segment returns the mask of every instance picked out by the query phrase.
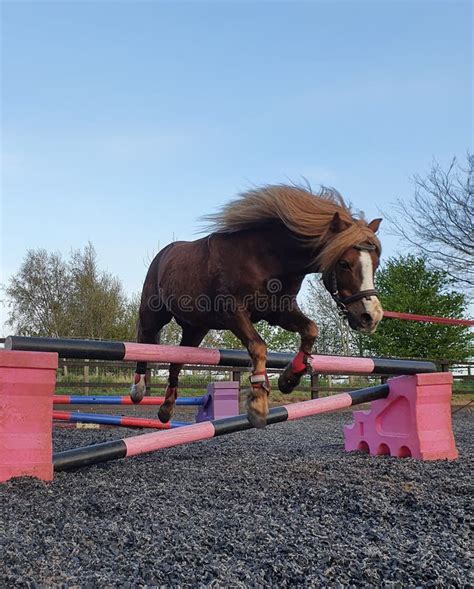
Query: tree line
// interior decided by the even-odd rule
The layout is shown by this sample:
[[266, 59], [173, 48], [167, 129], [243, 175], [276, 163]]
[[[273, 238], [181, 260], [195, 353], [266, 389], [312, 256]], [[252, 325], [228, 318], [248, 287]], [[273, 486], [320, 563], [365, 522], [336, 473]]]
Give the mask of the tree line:
[[[445, 172], [436, 163], [426, 178], [415, 177], [415, 193], [411, 199], [397, 201], [392, 213], [386, 214], [392, 229], [410, 246], [411, 252], [387, 259], [377, 273], [376, 284], [383, 307], [392, 311], [456, 318], [466, 317], [474, 282], [474, 157], [468, 156], [466, 168], [454, 160]], [[95, 247], [90, 242], [81, 250], [72, 251], [68, 257], [41, 249], [27, 251], [20, 268], [3, 288], [9, 312], [8, 326], [18, 335], [126, 340], [135, 340], [139, 301], [138, 295], [129, 296], [118, 277], [100, 269]], [[419, 357], [457, 361], [468, 360], [473, 354], [473, 337], [470, 329], [465, 327], [392, 320], [383, 320], [376, 333], [368, 336], [351, 331], [319, 279], [312, 276], [302, 306], [319, 326], [317, 349], [319, 353], [354, 355], [371, 354], [380, 356]], [[283, 351], [297, 349], [298, 335], [261, 322], [257, 327], [271, 351]], [[203, 345], [222, 347], [241, 347], [240, 342], [229, 332], [210, 331]], [[173, 322], [163, 329], [161, 343], [179, 343], [181, 329]]]

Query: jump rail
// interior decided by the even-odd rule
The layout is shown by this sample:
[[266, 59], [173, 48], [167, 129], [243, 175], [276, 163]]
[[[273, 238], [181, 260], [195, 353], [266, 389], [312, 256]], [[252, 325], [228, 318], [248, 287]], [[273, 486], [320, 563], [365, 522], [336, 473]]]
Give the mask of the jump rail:
[[[245, 414], [241, 414], [234, 417], [199, 423], [175, 429], [140, 435], [60, 452], [53, 455], [54, 471], [64, 471], [104, 462], [152, 452], [179, 445], [212, 438], [217, 436], [253, 429]], [[274, 408], [270, 410], [267, 420], [268, 425], [287, 421], [346, 408], [356, 405], [386, 398], [390, 391], [388, 383], [348, 393], [343, 393], [329, 397], [302, 402]]]
[[[116, 396], [93, 396], [71, 395], [54, 395], [53, 400], [54, 405], [116, 405], [153, 406], [162, 405], [164, 401], [165, 397], [146, 397], [137, 404], [132, 401], [129, 396], [122, 395]], [[206, 396], [199, 396], [197, 397], [178, 397], [176, 400], [176, 405], [181, 406], [202, 406], [205, 402]]]
[[[245, 350], [220, 349], [152, 344], [142, 344], [122, 342], [14, 336], [8, 336], [5, 341], [5, 350], [40, 352], [56, 352], [63, 358], [106, 360], [142, 361], [168, 363], [182, 363], [190, 365], [207, 365], [245, 367], [250, 366], [250, 358]], [[434, 363], [427, 361], [377, 358], [316, 355], [312, 356], [312, 369], [319, 374], [388, 374], [411, 374], [437, 372]], [[270, 352], [267, 357], [267, 368], [284, 368], [294, 359], [294, 354]]]
[[86, 423], [110, 425], [125, 427], [129, 427], [150, 428], [162, 430], [166, 430], [189, 425], [188, 423], [172, 421], [165, 424], [156, 419], [112, 415], [106, 414], [100, 414], [79, 412], [63, 411], [53, 410], [52, 416], [54, 420], [58, 420], [73, 423]]
[[[230, 391], [237, 387], [234, 382], [213, 383], [214, 395], [220, 395], [226, 402], [219, 408], [209, 401], [199, 407], [198, 423], [58, 453], [52, 456], [53, 399], [58, 365], [58, 353], [1, 350], [0, 355], [0, 412], [2, 416], [0, 427], [0, 483], [21, 476], [33, 476], [46, 481], [53, 480], [53, 470], [64, 470], [141, 454], [251, 428], [246, 415], [238, 415], [238, 397]], [[453, 376], [449, 373], [435, 372], [390, 378], [386, 384], [272, 409], [266, 423], [272, 424], [341, 409], [372, 401], [370, 411], [355, 412], [353, 424], [345, 427], [345, 450], [364, 450], [373, 455], [387, 454], [400, 457], [410, 456], [424, 460], [455, 459], [458, 455], [451, 427], [451, 401]]]

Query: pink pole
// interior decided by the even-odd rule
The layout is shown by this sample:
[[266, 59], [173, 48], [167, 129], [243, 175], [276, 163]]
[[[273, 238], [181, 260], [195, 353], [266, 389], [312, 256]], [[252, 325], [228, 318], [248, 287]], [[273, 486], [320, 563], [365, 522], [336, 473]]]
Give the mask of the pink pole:
[[354, 357], [320, 356], [313, 356], [311, 359], [311, 363], [313, 371], [320, 374], [324, 373], [361, 374], [371, 374], [374, 370], [374, 360], [370, 358]]
[[341, 393], [336, 395], [287, 405], [284, 406], [288, 414], [288, 420], [298, 419], [318, 414], [330, 412], [349, 407], [352, 405], [352, 398], [350, 394], [346, 393]]
[[218, 349], [201, 348], [182, 346], [174, 346], [155, 344], [147, 344], [125, 343], [125, 354], [123, 359], [127, 361], [134, 361], [172, 363], [195, 364], [212, 365], [219, 364], [220, 358], [220, 353]]
[[210, 422], [203, 422], [184, 427], [165, 431], [146, 434], [123, 439], [127, 449], [126, 457], [133, 456], [179, 445], [193, 442], [212, 438], [215, 432], [214, 425]]

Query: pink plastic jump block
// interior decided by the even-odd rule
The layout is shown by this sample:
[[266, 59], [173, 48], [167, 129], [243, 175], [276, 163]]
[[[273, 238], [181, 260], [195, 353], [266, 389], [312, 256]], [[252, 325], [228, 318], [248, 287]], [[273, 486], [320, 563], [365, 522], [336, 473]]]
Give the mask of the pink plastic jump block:
[[52, 411], [58, 361], [58, 355], [54, 353], [12, 351], [0, 350], [0, 483], [15, 477], [30, 476], [50, 482], [53, 478], [52, 449]]
[[369, 411], [357, 411], [353, 413], [354, 423], [344, 427], [345, 447], [347, 451], [361, 450], [374, 455], [389, 455], [399, 457], [411, 457], [424, 460], [457, 459], [458, 455], [452, 430], [451, 419], [452, 373], [431, 373], [396, 377], [388, 381], [390, 392], [386, 399], [372, 401]]

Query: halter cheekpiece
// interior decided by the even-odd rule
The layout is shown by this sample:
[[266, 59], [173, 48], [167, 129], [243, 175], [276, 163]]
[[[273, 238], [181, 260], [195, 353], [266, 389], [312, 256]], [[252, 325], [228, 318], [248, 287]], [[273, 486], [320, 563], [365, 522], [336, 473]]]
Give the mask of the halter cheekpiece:
[[[378, 291], [374, 289], [364, 290], [347, 297], [342, 297], [339, 295], [337, 283], [336, 272], [334, 268], [327, 274], [327, 285], [329, 293], [337, 305], [342, 316], [347, 316], [348, 312], [349, 312], [346, 305], [364, 298], [369, 300], [371, 296], [379, 296]], [[372, 244], [358, 244], [353, 246], [353, 248], [359, 251], [366, 251], [370, 252], [376, 250], [376, 246]]]

